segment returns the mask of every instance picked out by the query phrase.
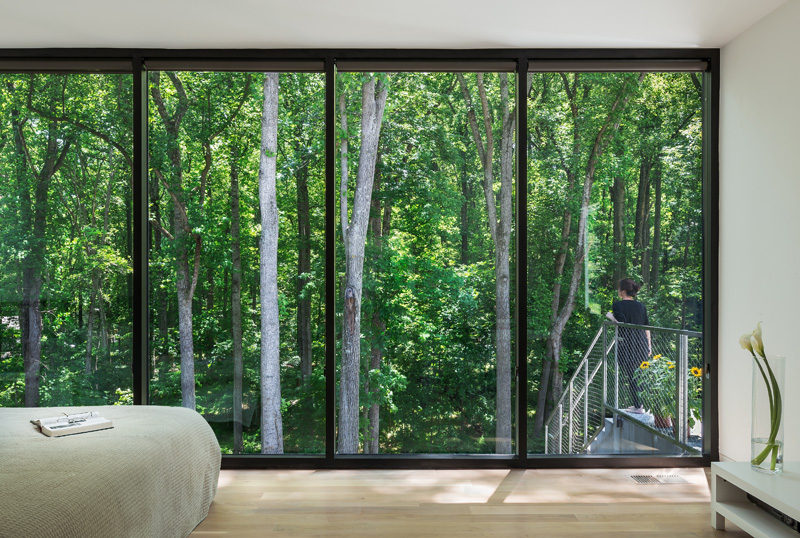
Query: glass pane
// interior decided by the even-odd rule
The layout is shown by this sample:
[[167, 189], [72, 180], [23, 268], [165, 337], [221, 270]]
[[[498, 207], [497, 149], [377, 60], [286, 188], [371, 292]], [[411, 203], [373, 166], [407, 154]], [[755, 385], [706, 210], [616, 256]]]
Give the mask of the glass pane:
[[339, 453], [511, 453], [514, 421], [511, 325], [513, 276], [514, 76], [506, 73], [477, 74], [435, 73], [343, 73], [337, 77], [337, 102], [340, 196], [337, 259], [337, 384], [338, 396], [337, 449]]
[[217, 435], [224, 453], [324, 453], [325, 412], [324, 355], [324, 75], [315, 73], [152, 72], [149, 81], [150, 114], [149, 123], [151, 247], [150, 251], [151, 403], [194, 408], [208, 420]]
[[695, 73], [543, 73], [529, 75], [528, 259], [529, 396], [529, 452], [552, 454], [627, 454], [696, 455], [702, 452], [703, 304], [702, 78]]
[[131, 236], [132, 76], [113, 74], [0, 74], [0, 269], [0, 406], [51, 406], [132, 404], [131, 345]]

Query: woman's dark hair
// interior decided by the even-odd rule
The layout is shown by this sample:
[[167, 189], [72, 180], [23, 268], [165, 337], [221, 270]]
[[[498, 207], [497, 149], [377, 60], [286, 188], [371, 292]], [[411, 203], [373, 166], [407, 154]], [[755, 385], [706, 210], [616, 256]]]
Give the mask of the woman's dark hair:
[[623, 291], [630, 297], [635, 297], [640, 289], [642, 285], [636, 283], [635, 281], [629, 278], [626, 278], [619, 281], [618, 286], [618, 290]]

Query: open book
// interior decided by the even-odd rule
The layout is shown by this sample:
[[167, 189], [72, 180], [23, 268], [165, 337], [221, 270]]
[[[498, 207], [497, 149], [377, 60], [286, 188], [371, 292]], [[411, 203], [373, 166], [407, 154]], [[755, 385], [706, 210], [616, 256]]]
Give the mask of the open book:
[[46, 435], [52, 437], [56, 437], [112, 428], [113, 426], [111, 421], [100, 416], [98, 412], [94, 411], [77, 413], [45, 418], [31, 420], [32, 423], [39, 427], [41, 432]]

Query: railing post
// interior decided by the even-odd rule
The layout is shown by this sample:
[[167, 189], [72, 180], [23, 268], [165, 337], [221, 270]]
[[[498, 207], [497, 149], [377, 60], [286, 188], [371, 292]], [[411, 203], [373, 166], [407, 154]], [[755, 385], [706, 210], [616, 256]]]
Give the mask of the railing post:
[[568, 409], [569, 413], [568, 420], [568, 453], [572, 455], [573, 449], [573, 388], [573, 384], [570, 380], [569, 386]]
[[544, 452], [546, 456], [549, 452], [549, 428], [547, 424], [545, 424], [544, 429], [544, 437], [545, 441]]
[[614, 392], [614, 405], [615, 409], [619, 409], [619, 358], [618, 354], [619, 346], [619, 327], [615, 325], [614, 338], [614, 371], [615, 375]]
[[678, 362], [676, 386], [677, 390], [676, 428], [675, 436], [678, 441], [685, 444], [687, 440], [688, 412], [688, 335], [683, 333], [678, 333]]
[[605, 409], [607, 401], [607, 354], [608, 350], [607, 335], [607, 324], [604, 323], [602, 327], [602, 339], [603, 345], [602, 362], [602, 400], [601, 415], [603, 423], [605, 418]]
[[589, 398], [589, 360], [585, 361], [584, 376], [584, 393], [583, 398], [584, 402], [583, 425], [583, 441], [585, 444], [588, 439], [588, 412], [589, 404], [588, 406]]
[[563, 431], [563, 404], [559, 404], [558, 407], [558, 453], [561, 454], [563, 453], [562, 445]]

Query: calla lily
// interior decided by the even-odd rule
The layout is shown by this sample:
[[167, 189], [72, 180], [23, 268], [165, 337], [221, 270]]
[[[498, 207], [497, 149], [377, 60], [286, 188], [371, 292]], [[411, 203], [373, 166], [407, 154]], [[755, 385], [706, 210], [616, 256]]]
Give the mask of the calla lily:
[[752, 333], [751, 340], [752, 350], [757, 354], [762, 357], [766, 357], [763, 344], [762, 335], [761, 322], [758, 322], [756, 330]]
[[783, 403], [779, 385], [764, 351], [762, 336], [761, 321], [752, 334], [740, 336], [740, 343], [741, 347], [751, 352], [752, 356], [766, 386], [770, 410], [770, 433], [764, 448], [761, 453], [752, 458], [751, 463], [755, 466], [760, 466], [771, 453], [770, 470], [775, 471], [780, 444], [776, 440], [780, 427], [782, 417]]
[[752, 333], [748, 333], [741, 336], [739, 340], [740, 346], [744, 349], [753, 353], [753, 348], [751, 343], [751, 339]]

